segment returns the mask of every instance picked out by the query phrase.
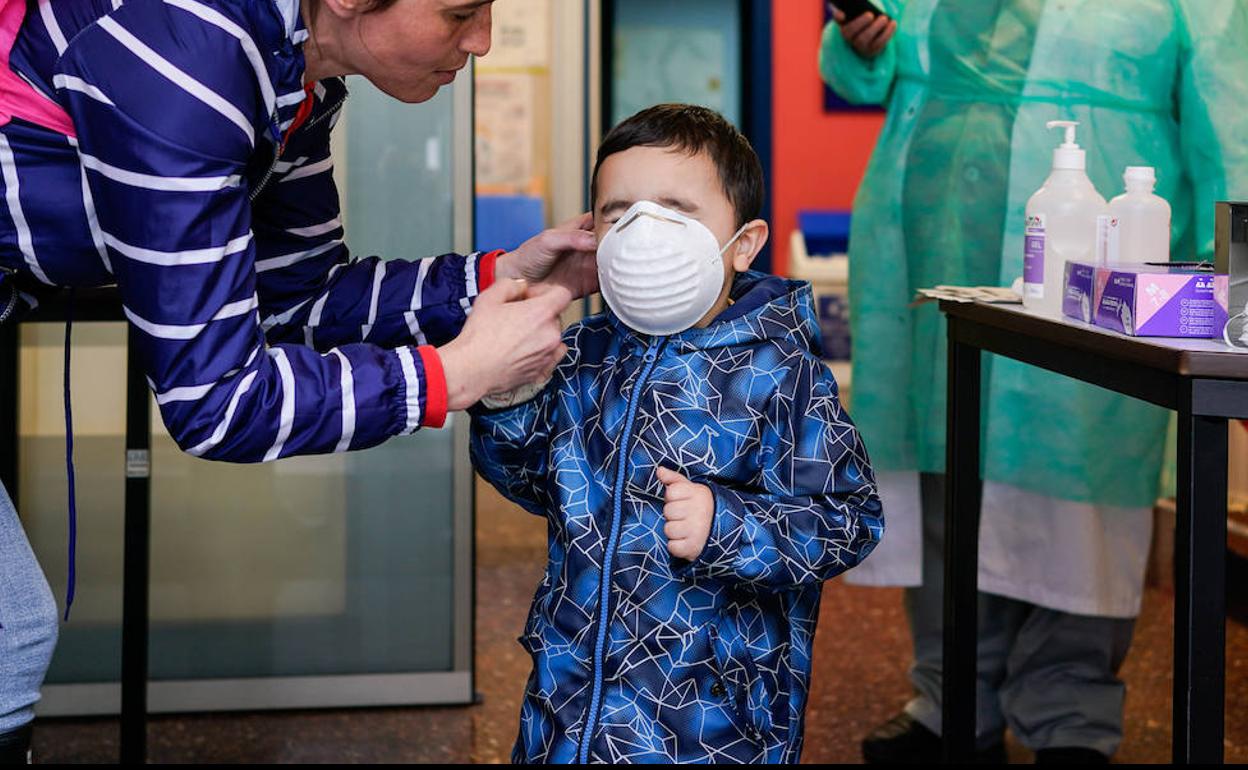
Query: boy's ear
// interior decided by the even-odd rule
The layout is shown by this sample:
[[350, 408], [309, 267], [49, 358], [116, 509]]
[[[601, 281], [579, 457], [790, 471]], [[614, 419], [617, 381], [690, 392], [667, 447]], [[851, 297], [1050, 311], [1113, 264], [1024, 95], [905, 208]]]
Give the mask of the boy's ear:
[[748, 271], [752, 263], [767, 241], [769, 236], [769, 227], [766, 221], [761, 219], [756, 219], [749, 222], [731, 249], [733, 269], [738, 273]]

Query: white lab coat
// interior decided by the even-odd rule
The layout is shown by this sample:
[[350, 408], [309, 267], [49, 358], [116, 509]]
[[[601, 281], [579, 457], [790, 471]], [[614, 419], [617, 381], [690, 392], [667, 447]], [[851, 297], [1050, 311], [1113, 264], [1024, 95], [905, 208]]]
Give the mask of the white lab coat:
[[[979, 551], [979, 589], [983, 591], [1070, 613], [1115, 618], [1134, 618], [1139, 614], [1146, 564], [1152, 538], [1153, 515], [1150, 508], [1120, 508], [1065, 501], [998, 483], [984, 483]], [[914, 587], [921, 585], [922, 559], [921, 513], [918, 472], [885, 472], [878, 475], [885, 516], [885, 537], [869, 557], [846, 575], [846, 582], [857, 585]]]

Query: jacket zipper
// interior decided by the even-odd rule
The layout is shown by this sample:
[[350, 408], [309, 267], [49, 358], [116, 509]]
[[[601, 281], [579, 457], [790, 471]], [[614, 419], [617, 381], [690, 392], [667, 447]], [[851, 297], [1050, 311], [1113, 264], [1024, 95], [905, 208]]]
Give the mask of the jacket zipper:
[[[0, 304], [0, 324], [4, 323], [14, 313], [18, 303], [18, 293], [15, 282], [16, 269], [0, 265]], [[8, 297], [4, 297], [4, 288], [8, 288]]]
[[610, 585], [622, 514], [623, 490], [628, 465], [627, 456], [637, 410], [644, 386], [656, 364], [658, 355], [663, 345], [663, 338], [655, 338], [650, 342], [644, 356], [644, 366], [635, 383], [629, 403], [624, 432], [619, 447], [615, 489], [613, 495], [613, 514], [600, 581], [600, 597], [593, 669], [593, 687], [590, 707], [587, 713], [577, 761], [582, 764], [588, 763], [588, 756], [593, 734], [596, 729], [599, 709], [601, 705], [602, 671], [607, 629], [610, 615]]
[[[286, 143], [283, 139], [277, 149], [271, 165], [249, 196], [249, 201], [254, 201], [264, 190], [267, 186], [285, 149]], [[304, 124], [299, 130], [307, 130], [331, 117], [341, 109], [345, 102], [348, 95], [345, 91], [335, 104], [325, 112]], [[276, 122], [277, 114], [275, 110], [272, 121]]]

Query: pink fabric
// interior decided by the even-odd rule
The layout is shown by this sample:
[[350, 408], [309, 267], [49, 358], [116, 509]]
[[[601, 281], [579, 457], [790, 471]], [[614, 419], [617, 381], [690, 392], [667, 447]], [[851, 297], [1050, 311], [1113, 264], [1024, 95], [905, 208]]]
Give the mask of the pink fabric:
[[43, 96], [12, 70], [9, 65], [10, 53], [25, 16], [26, 8], [25, 0], [0, 0], [0, 126], [9, 123], [14, 116], [70, 137], [75, 136], [74, 126], [68, 115], [59, 105]]

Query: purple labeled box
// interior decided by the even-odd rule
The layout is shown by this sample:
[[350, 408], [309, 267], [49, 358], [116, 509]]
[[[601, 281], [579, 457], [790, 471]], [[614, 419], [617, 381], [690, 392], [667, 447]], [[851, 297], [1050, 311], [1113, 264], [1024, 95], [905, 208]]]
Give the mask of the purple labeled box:
[[1228, 276], [1177, 266], [1123, 264], [1110, 267], [1098, 267], [1095, 272], [1094, 303], [1096, 325], [1134, 336], [1209, 338], [1220, 336], [1228, 319]]
[[1068, 261], [1065, 267], [1065, 274], [1062, 310], [1064, 315], [1087, 323], [1093, 323], [1093, 311], [1100, 299], [1095, 295], [1096, 279], [1096, 266], [1088, 263]]

